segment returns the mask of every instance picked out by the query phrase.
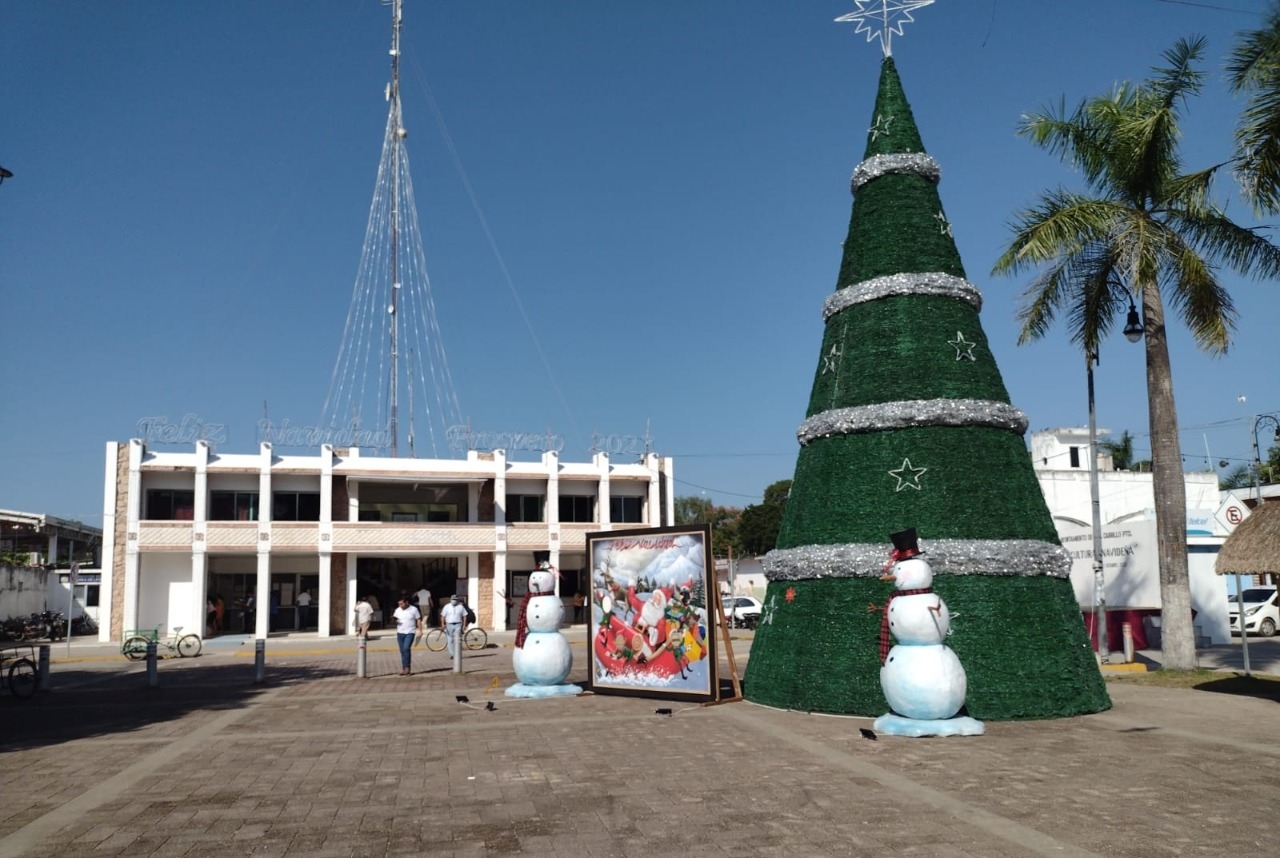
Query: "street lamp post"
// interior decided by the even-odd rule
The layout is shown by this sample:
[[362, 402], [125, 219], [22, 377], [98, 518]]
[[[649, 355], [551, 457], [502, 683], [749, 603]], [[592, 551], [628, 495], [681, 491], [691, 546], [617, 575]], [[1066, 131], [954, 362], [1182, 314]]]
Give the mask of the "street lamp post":
[[[1094, 378], [1093, 369], [1100, 359], [1096, 350], [1086, 355], [1089, 433], [1089, 467], [1092, 527], [1094, 590], [1094, 620], [1097, 630], [1097, 651], [1099, 659], [1105, 663], [1109, 660], [1110, 654], [1106, 616], [1105, 583], [1100, 500]], [[1130, 343], [1137, 343], [1144, 337], [1145, 330], [1134, 302], [1131, 297], [1123, 334]]]
[[1102, 540], [1095, 400], [1094, 375], [1093, 369], [1098, 360], [1097, 353], [1086, 355], [1087, 373], [1089, 447], [1090, 466], [1089, 472], [1092, 524], [1094, 591], [1094, 621], [1097, 631], [1097, 651], [1100, 661], [1107, 662], [1110, 654], [1106, 618], [1105, 583]]

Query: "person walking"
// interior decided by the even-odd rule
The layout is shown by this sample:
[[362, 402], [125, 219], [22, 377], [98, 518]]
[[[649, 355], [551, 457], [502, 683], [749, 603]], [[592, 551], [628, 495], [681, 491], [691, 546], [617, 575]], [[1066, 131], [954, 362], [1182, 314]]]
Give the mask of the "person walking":
[[467, 615], [466, 610], [455, 593], [451, 598], [450, 603], [442, 608], [440, 614], [445, 630], [449, 656], [456, 656], [456, 649], [462, 627]]
[[433, 605], [433, 598], [431, 592], [425, 585], [414, 594], [413, 599], [419, 610], [422, 615], [425, 624], [429, 624], [432, 613]]
[[410, 604], [407, 596], [401, 596], [398, 601], [398, 606], [393, 613], [396, 622], [397, 640], [402, 662], [402, 669], [399, 675], [406, 676], [411, 675], [411, 661], [412, 645], [415, 637], [422, 629], [422, 616], [418, 609]]
[[369, 600], [368, 596], [360, 596], [355, 607], [355, 615], [356, 631], [358, 636], [367, 638], [370, 625], [374, 614], [374, 610]]

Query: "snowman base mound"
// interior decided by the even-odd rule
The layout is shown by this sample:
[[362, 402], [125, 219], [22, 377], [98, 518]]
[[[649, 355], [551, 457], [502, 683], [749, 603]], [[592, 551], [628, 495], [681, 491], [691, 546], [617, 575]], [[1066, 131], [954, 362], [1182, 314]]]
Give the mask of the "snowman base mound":
[[960, 735], [967, 736], [984, 735], [986, 726], [982, 722], [966, 716], [946, 719], [912, 719], [889, 713], [881, 716], [874, 721], [873, 728], [878, 732], [890, 735], [912, 737], [951, 736]]
[[507, 697], [530, 698], [542, 698], [564, 696], [576, 696], [582, 694], [583, 690], [580, 686], [571, 684], [541, 685], [530, 685], [523, 683], [518, 683], [507, 688], [505, 693]]

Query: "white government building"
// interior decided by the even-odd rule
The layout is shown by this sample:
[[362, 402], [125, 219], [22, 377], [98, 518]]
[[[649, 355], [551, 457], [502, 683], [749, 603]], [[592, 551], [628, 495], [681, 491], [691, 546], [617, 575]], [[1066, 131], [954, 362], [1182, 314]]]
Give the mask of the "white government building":
[[[99, 620], [101, 640], [120, 640], [125, 630], [178, 626], [203, 632], [209, 598], [222, 600], [222, 631], [265, 637], [269, 631], [312, 630], [320, 636], [353, 634], [353, 607], [358, 595], [375, 595], [380, 609], [389, 612], [399, 591], [429, 589], [437, 603], [455, 593], [467, 599], [483, 627], [498, 631], [513, 626], [528, 574], [544, 559], [561, 570], [560, 593], [567, 605], [590, 584], [584, 537], [590, 532], [674, 525], [673, 459], [646, 452], [636, 463], [618, 464], [597, 452], [589, 463], [562, 463], [557, 452], [542, 452], [540, 462], [510, 461], [503, 451], [469, 452], [466, 459], [414, 459], [362, 456], [359, 449], [325, 446], [315, 455], [277, 455], [267, 442], [254, 454], [222, 454], [200, 440], [191, 452], [152, 451], [140, 440], [106, 445], [102, 569]], [[252, 614], [243, 609], [243, 598], [251, 592], [256, 604]], [[311, 605], [298, 605], [304, 591]]]

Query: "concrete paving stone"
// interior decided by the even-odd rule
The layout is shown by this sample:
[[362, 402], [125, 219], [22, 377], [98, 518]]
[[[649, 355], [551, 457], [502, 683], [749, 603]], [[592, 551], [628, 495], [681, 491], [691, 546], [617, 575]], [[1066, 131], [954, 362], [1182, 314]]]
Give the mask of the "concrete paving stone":
[[[1241, 767], [1276, 762], [1265, 730], [1272, 702], [1187, 691], [1115, 689], [1116, 709], [1100, 716], [991, 726], [984, 738], [861, 741], [855, 728], [870, 721], [781, 713], [742, 703], [704, 709], [678, 704], [673, 719], [654, 718], [655, 701], [602, 695], [515, 704], [497, 696], [495, 713], [455, 703], [455, 692], [481, 701], [494, 675], [510, 683], [509, 664], [473, 675], [421, 674], [403, 681], [341, 679], [334, 657], [321, 654], [268, 674], [282, 678], [252, 692], [226, 685], [215, 660], [183, 668], [184, 700], [104, 694], [84, 708], [88, 691], [52, 691], [38, 721], [17, 725], [33, 738], [0, 756], [0, 784], [8, 805], [13, 782], [27, 786], [32, 814], [13, 829], [0, 818], [0, 854], [66, 854], [91, 830], [111, 831], [109, 837], [171, 835], [160, 855], [227, 854], [224, 823], [246, 832], [265, 825], [262, 835], [245, 842], [279, 855], [494, 855], [514, 846], [526, 854], [653, 855], [652, 831], [678, 832], [664, 843], [704, 855], [931, 855], [994, 858], [1034, 855], [1266, 855], [1260, 822], [1278, 797], [1268, 782], [1242, 784]], [[128, 817], [140, 789], [166, 793]], [[20, 775], [39, 759], [53, 775], [31, 782]], [[29, 713], [0, 698], [0, 718], [21, 720]], [[371, 832], [396, 834], [360, 851], [359, 837]], [[923, 815], [899, 812], [907, 801], [923, 805]], [[171, 828], [181, 810], [192, 814], [186, 826]], [[112, 765], [94, 765], [99, 753], [114, 757]], [[136, 854], [123, 847], [93, 854]], [[92, 686], [110, 692], [112, 676]], [[210, 807], [206, 799], [238, 797]], [[102, 716], [85, 725], [85, 711]]]

